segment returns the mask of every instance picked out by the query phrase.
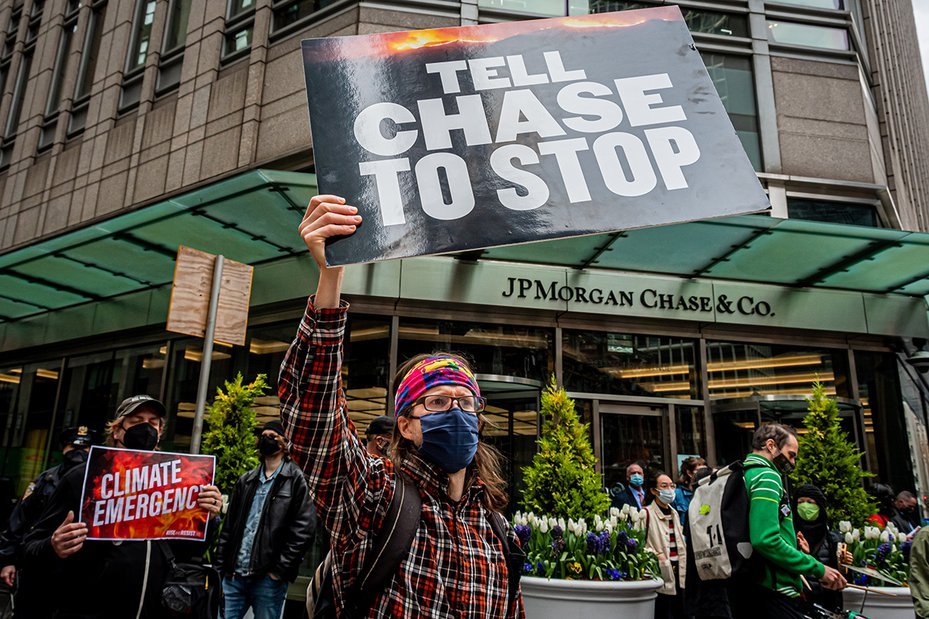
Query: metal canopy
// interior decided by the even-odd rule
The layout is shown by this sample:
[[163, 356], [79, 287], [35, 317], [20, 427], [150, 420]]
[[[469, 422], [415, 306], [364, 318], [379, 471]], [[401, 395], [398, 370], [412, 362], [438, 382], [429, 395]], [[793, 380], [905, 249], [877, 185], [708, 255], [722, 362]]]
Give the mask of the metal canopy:
[[752, 215], [709, 220], [610, 234], [490, 249], [466, 257], [565, 266], [574, 266], [725, 280], [731, 280], [805, 288], [819, 288], [922, 297], [929, 294], [929, 234]]
[[[177, 246], [182, 244], [254, 265], [306, 253], [295, 228], [316, 188], [316, 175], [257, 169], [134, 211], [0, 255], [0, 323], [164, 285], [172, 280]], [[929, 294], [929, 234], [796, 220], [782, 220], [759, 215], [735, 217], [461, 253], [458, 258], [492, 260], [760, 283], [802, 288], [835, 289], [919, 297]]]
[[72, 232], [0, 255], [0, 321], [6, 322], [32, 315], [162, 285], [172, 281], [178, 245], [187, 245], [249, 264], [257, 264], [305, 252], [305, 248], [295, 229], [311, 196], [316, 193], [315, 175], [269, 170], [255, 170]]

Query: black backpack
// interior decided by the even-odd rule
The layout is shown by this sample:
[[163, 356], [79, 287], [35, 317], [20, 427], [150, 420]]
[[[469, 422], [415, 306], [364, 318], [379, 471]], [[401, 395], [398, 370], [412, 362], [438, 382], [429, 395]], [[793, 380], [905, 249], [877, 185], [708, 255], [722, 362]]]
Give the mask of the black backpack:
[[[421, 518], [422, 503], [417, 487], [405, 476], [399, 474], [397, 488], [388, 507], [386, 517], [352, 590], [345, 595], [347, 602], [341, 616], [350, 619], [365, 616], [376, 596], [387, 584], [402, 561], [408, 554]], [[307, 591], [307, 612], [310, 619], [335, 619], [336, 611], [332, 582], [332, 551], [317, 568]], [[491, 511], [489, 515], [489, 522], [495, 535], [502, 543], [506, 556], [508, 571], [508, 606], [512, 605], [518, 592], [522, 567], [526, 556], [517, 544], [511, 544], [507, 536], [505, 519], [500, 513]]]

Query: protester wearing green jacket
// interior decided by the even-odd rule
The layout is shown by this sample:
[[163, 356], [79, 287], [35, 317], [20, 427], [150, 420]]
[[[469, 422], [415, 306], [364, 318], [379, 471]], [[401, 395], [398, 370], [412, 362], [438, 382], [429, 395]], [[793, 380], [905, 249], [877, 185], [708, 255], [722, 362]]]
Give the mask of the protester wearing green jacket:
[[915, 534], [910, 552], [909, 586], [913, 599], [916, 617], [923, 619], [929, 619], [929, 527], [923, 527]]
[[799, 550], [793, 520], [790, 499], [786, 492], [783, 477], [793, 469], [798, 451], [798, 443], [792, 428], [772, 423], [763, 425], [756, 430], [752, 443], [753, 452], [745, 459], [745, 481], [749, 496], [749, 525], [752, 546], [760, 561], [754, 589], [747, 598], [751, 600], [752, 616], [775, 619], [801, 619], [803, 614], [796, 602], [803, 589], [801, 576], [816, 578], [827, 588], [837, 590], [845, 587], [846, 582], [840, 573]]

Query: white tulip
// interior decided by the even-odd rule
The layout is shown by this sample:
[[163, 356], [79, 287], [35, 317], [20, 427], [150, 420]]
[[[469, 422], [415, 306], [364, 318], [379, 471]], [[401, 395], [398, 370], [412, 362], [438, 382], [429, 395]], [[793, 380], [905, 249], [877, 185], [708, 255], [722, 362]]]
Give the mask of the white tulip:
[[860, 541], [861, 536], [861, 532], [860, 529], [854, 529], [852, 533], [854, 541], [856, 542]]
[[886, 531], [881, 532], [879, 536], [880, 541], [883, 543], [889, 543], [893, 538], [893, 537], [890, 531], [884, 530]]
[[839, 531], [842, 533], [849, 533], [852, 529], [851, 522], [843, 520], [839, 522]]
[[851, 532], [845, 532], [844, 537], [846, 544], [851, 545], [855, 542], [855, 539]]
[[899, 531], [897, 527], [892, 522], [888, 522], [885, 528], [886, 531], [895, 536]]
[[618, 518], [620, 511], [619, 509], [615, 507], [611, 507], [609, 511], [611, 518]]
[[564, 530], [567, 528], [566, 522], [564, 518], [560, 517], [558, 520], [558, 524], [561, 529]]
[[543, 519], [542, 519], [539, 524], [539, 528], [540, 532], [544, 534], [548, 532], [549, 530], [549, 526], [547, 521]]
[[548, 518], [548, 523], [550, 528], [554, 528], [558, 523], [556, 518], [552, 517]]

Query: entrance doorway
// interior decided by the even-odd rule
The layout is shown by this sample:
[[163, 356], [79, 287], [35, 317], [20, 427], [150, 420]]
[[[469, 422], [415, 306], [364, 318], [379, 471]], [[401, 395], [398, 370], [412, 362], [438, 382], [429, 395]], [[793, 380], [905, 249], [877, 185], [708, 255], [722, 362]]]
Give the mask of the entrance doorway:
[[662, 470], [671, 474], [670, 461], [670, 442], [667, 438], [668, 434], [667, 407], [659, 405], [631, 405], [600, 402], [598, 409], [599, 455], [605, 488], [611, 488], [617, 483], [626, 484], [625, 471], [627, 466], [634, 462], [642, 462], [643, 468]]
[[484, 414], [487, 424], [483, 431], [484, 440], [498, 449], [504, 455], [504, 471], [508, 492], [512, 500], [510, 506], [514, 511], [517, 507], [515, 499], [521, 495], [524, 488], [522, 468], [530, 464], [536, 452], [536, 442], [539, 436], [539, 414], [541, 385], [539, 381], [520, 377], [485, 374], [476, 374], [482, 395], [488, 400]]

